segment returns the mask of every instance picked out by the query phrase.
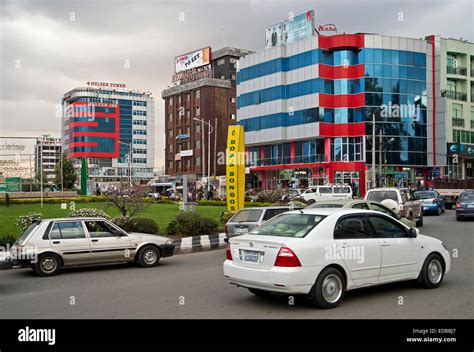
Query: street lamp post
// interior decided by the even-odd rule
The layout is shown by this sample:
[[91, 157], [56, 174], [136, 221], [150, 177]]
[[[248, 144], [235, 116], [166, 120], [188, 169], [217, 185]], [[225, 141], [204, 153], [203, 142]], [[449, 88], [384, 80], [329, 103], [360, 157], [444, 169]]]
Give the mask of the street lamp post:
[[[200, 121], [202, 124], [202, 128], [204, 123], [208, 125], [208, 158], [207, 163], [208, 161], [207, 174], [207, 194], [209, 194], [210, 190], [210, 164], [211, 142], [210, 137], [214, 130], [213, 125], [203, 119], [193, 118], [193, 120]], [[203, 167], [204, 165], [204, 138], [202, 137], [202, 141], [203, 161]], [[203, 136], [204, 132], [204, 127], [201, 132], [201, 135]], [[203, 175], [204, 177], [204, 173], [203, 171]]]
[[46, 134], [42, 135], [40, 148], [40, 177], [41, 195], [41, 208], [43, 208], [43, 200], [44, 196], [43, 191], [43, 154], [44, 142], [45, 138], [51, 137], [50, 136], [50, 134]]
[[119, 141], [119, 143], [125, 145], [129, 147], [128, 163], [129, 175], [129, 184], [130, 190], [132, 187], [132, 170], [131, 166], [132, 156], [132, 143], [127, 143]]

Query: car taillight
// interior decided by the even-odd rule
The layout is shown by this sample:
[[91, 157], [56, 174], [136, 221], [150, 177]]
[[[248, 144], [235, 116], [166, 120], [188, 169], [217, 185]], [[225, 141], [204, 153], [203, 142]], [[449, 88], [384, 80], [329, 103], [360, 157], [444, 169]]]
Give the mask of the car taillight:
[[226, 250], [226, 258], [227, 260], [231, 260], [231, 261], [233, 260], [230, 247], [230, 243], [227, 243]]
[[462, 204], [460, 203], [456, 203], [456, 208], [458, 209], [462, 208]]
[[438, 203], [437, 202], [437, 199], [433, 199], [432, 202], [434, 204]]
[[276, 259], [274, 266], [285, 267], [301, 267], [301, 263], [296, 255], [291, 249], [286, 247], [282, 247], [279, 252]]

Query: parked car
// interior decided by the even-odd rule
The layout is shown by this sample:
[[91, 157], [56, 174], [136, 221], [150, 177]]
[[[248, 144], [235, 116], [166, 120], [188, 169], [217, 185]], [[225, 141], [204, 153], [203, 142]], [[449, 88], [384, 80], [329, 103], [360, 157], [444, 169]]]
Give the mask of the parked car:
[[456, 204], [455, 213], [456, 211], [456, 217], [457, 221], [461, 221], [465, 218], [472, 217], [474, 217], [474, 192], [462, 192], [458, 198]]
[[322, 201], [311, 205], [307, 208], [344, 208], [361, 209], [378, 211], [388, 215], [398, 220], [407, 226], [411, 228], [416, 226], [415, 222], [403, 217], [398, 213], [392, 210], [383, 204], [377, 202], [362, 200], [343, 200], [338, 200]]
[[353, 196], [351, 187], [346, 185], [337, 185], [333, 186], [329, 185], [319, 186], [311, 187], [307, 189], [301, 193], [300, 197], [304, 199], [310, 203], [314, 203], [322, 198], [339, 198], [352, 199]]
[[445, 206], [444, 199], [437, 191], [433, 190], [421, 190], [413, 193], [414, 197], [422, 202], [423, 213], [436, 213], [438, 216], [445, 212]]
[[418, 280], [425, 288], [436, 288], [440, 286], [445, 275], [450, 269], [450, 254], [441, 240], [419, 234], [418, 228], [409, 228], [402, 223], [383, 213], [368, 210], [332, 208], [334, 209], [306, 209], [284, 213], [277, 216], [245, 235], [229, 239], [226, 251], [226, 259], [223, 265], [224, 275], [231, 284], [246, 288], [255, 295], [264, 296], [272, 292], [288, 294], [304, 294], [319, 308], [333, 308], [340, 304], [346, 290], [405, 280]]
[[268, 207], [263, 207], [245, 208], [241, 209], [234, 214], [225, 225], [225, 233], [228, 238], [246, 233], [268, 220], [277, 215], [294, 209], [294, 207], [288, 206], [272, 206]]
[[385, 200], [389, 200], [393, 201], [394, 205], [398, 208], [396, 212], [399, 212], [401, 216], [416, 222], [417, 227], [423, 227], [423, 214], [422, 203], [418, 200], [416, 200], [409, 189], [403, 188], [400, 189], [396, 188], [375, 188], [367, 191], [364, 199], [381, 203]]
[[39, 276], [51, 276], [57, 274], [61, 268], [66, 267], [111, 263], [135, 262], [144, 267], [151, 267], [156, 266], [161, 258], [173, 256], [174, 246], [171, 239], [162, 236], [136, 233], [128, 233], [108, 220], [101, 218], [59, 218], [35, 221], [12, 247], [10, 253], [10, 260], [14, 260], [16, 264], [33, 268]]

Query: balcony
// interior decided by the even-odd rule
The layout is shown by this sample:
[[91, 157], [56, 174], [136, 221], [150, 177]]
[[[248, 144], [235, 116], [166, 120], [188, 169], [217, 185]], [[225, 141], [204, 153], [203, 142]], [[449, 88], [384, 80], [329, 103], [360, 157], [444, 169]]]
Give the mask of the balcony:
[[448, 74], [463, 75], [467, 75], [467, 68], [465, 67], [456, 67], [448, 65], [447, 66], [447, 72]]
[[458, 100], [463, 101], [467, 101], [467, 93], [463, 93], [450, 90], [447, 90], [446, 93], [446, 97], [450, 99]]
[[471, 120], [470, 123], [470, 128], [473, 129], [474, 129], [474, 120]]
[[[474, 77], [474, 68], [471, 68], [471, 72], [470, 73], [471, 77]], [[474, 63], [471, 63], [471, 66], [474, 66]]]
[[453, 127], [463, 127], [465, 126], [464, 119], [462, 118], [454, 118], [453, 117], [452, 122]]
[[279, 165], [294, 164], [304, 164], [311, 163], [326, 162], [325, 154], [314, 154], [316, 155], [299, 156], [295, 156], [292, 161], [290, 157], [282, 157], [268, 158], [250, 161], [247, 165], [248, 167], [265, 166]]

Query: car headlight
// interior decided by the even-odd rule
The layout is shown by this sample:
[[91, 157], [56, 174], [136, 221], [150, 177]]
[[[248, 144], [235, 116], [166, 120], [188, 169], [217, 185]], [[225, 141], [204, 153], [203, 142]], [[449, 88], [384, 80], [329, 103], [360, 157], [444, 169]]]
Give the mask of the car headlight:
[[444, 242], [441, 242], [442, 245], [447, 252], [448, 250], [448, 249], [446, 245], [445, 246]]
[[166, 245], [172, 245], [173, 243], [173, 241], [171, 240], [167, 240], [166, 243]]

